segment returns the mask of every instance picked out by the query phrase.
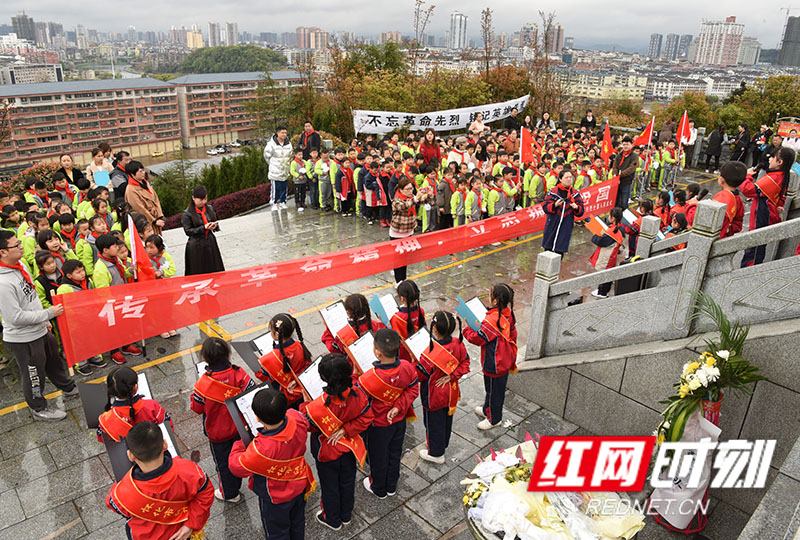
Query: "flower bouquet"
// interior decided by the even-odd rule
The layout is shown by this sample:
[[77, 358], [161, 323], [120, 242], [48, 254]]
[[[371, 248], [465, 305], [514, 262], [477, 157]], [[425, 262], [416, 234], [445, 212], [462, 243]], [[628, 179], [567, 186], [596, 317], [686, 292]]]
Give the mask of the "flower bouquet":
[[675, 383], [676, 393], [660, 403], [668, 405], [662, 414], [664, 418], [655, 433], [658, 445], [665, 441], [675, 442], [681, 440], [687, 421], [698, 407], [702, 407], [703, 415], [714, 424], [719, 424], [719, 408], [723, 394], [727, 390], [737, 393], [752, 394], [751, 384], [766, 378], [758, 374], [758, 368], [742, 358], [742, 348], [749, 332], [749, 325], [744, 326], [739, 323], [732, 324], [719, 306], [705, 293], [699, 291], [694, 294], [693, 321], [706, 317], [712, 320], [719, 335], [718, 341], [705, 340], [706, 348], [695, 360], [685, 364], [679, 381]]

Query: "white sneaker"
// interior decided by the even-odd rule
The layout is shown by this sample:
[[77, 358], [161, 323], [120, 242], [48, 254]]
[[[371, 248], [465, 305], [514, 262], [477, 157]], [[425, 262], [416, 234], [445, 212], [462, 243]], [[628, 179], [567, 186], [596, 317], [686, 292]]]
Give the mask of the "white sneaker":
[[287, 209], [287, 204], [285, 202], [281, 202], [283, 203], [280, 203], [280, 208], [283, 209]]
[[40, 411], [32, 411], [34, 419], [49, 421], [58, 421], [63, 419], [67, 416], [64, 410], [47, 408]]
[[705, 173], [709, 173], [709, 169], [705, 169]]
[[444, 456], [440, 456], [436, 457], [430, 455], [427, 449], [421, 449], [419, 452], [421, 459], [434, 463], [439, 464], [444, 464], [445, 460]]
[[598, 289], [594, 289], [596, 290], [592, 291], [592, 296], [597, 298], [604, 299], [608, 298], [608, 296], [600, 293]]
[[488, 419], [484, 419], [477, 424], [477, 428], [480, 430], [484, 431], [489, 430], [500, 425], [500, 421], [496, 424], [491, 424]]
[[277, 209], [279, 209], [277, 204], [273, 203], [271, 207], [271, 211], [274, 212], [279, 210]]
[[486, 415], [484, 411], [482, 406], [476, 406], [474, 410], [475, 414], [479, 417], [482, 418], [486, 418]]
[[219, 500], [226, 502], [234, 503], [238, 503], [241, 499], [241, 494], [237, 494], [234, 498], [226, 499], [224, 498], [223, 493], [222, 493], [220, 488], [218, 488], [214, 490], [214, 496]]
[[304, 207], [301, 207], [297, 208], [297, 211], [300, 212], [304, 212]]
[[[363, 485], [366, 490], [374, 495], [375, 495], [371, 487], [371, 481], [369, 477], [365, 477], [363, 481]], [[385, 499], [386, 496], [375, 496], [379, 499]]]

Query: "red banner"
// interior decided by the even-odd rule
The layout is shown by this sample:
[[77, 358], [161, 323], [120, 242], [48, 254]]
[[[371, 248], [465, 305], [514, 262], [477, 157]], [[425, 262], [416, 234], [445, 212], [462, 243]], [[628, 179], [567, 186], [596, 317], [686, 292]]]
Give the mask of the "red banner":
[[[54, 296], [54, 304], [63, 304], [65, 312], [57, 320], [69, 366], [87, 358], [176, 328], [181, 328], [209, 319], [259, 306], [395, 268], [542, 231], [546, 220], [542, 206], [538, 205], [463, 226], [330, 253], [217, 273], [148, 281], [78, 292], [62, 296]], [[605, 213], [614, 206], [619, 179], [616, 177], [581, 191], [587, 216]]]

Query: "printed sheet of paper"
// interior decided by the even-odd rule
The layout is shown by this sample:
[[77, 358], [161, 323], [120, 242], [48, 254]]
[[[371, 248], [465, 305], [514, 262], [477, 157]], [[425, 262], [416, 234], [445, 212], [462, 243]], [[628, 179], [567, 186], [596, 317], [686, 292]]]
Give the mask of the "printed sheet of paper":
[[410, 350], [418, 361], [422, 353], [430, 347], [430, 342], [431, 338], [430, 334], [426, 328], [422, 327], [421, 329], [405, 340], [405, 344]]
[[630, 226], [641, 216], [636, 212], [630, 209], [625, 209], [623, 212], [623, 222]]
[[399, 311], [397, 303], [394, 297], [390, 294], [379, 297], [376, 293], [369, 302], [372, 311], [381, 319], [385, 326], [390, 327], [390, 322], [393, 315]]
[[256, 350], [259, 357], [266, 354], [272, 350], [273, 342], [271, 332], [268, 332], [252, 340], [252, 343]]
[[326, 326], [331, 333], [335, 335], [342, 329], [345, 328], [348, 324], [347, 312], [346, 312], [343, 301], [339, 301], [320, 310], [320, 313], [324, 321]]
[[262, 425], [252, 409], [252, 402], [256, 394], [261, 388], [248, 392], [236, 398], [235, 402], [239, 410], [244, 417], [249, 427], [252, 434], [256, 434], [258, 428]]
[[200, 377], [206, 372], [207, 362], [200, 362], [196, 364], [195, 363], [197, 377], [199, 378]]
[[147, 377], [143, 371], [138, 374], [138, 389], [137, 393], [148, 399], [152, 399], [152, 396]]
[[159, 426], [162, 432], [164, 438], [167, 442], [169, 454], [173, 457], [179, 457], [179, 454], [175, 448], [174, 441], [165, 423], [161, 423]]
[[372, 333], [368, 332], [362, 336], [351, 345], [349, 346], [349, 350], [364, 373], [373, 367], [373, 363], [378, 361], [374, 353], [374, 338]]
[[327, 384], [319, 377], [319, 365], [323, 356], [320, 356], [305, 370], [298, 375], [298, 380], [312, 400], [315, 399], [323, 394], [323, 389]]

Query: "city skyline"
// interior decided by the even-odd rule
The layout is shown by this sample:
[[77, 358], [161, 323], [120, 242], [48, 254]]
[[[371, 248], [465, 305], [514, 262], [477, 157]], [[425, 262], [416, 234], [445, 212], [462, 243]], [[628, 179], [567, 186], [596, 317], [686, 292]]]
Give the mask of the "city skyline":
[[[168, 31], [171, 26], [197, 26], [206, 34], [208, 22], [237, 22], [241, 31], [257, 35], [261, 32], [288, 32], [299, 26], [317, 26], [328, 32], [350, 31], [358, 35], [377, 36], [383, 31], [397, 31], [404, 35], [411, 34], [413, 3], [392, 3], [375, 10], [360, 10], [361, 4], [347, 0], [319, 3], [312, 6], [294, 1], [285, 2], [262, 13], [242, 10], [231, 4], [195, 2], [188, 16], [183, 4], [171, 2], [161, 4], [151, 12], [144, 6], [109, 25], [107, 12], [126, 12], [127, 4], [111, 0], [103, 11], [82, 13], [52, 0], [42, 0], [32, 9], [21, 0], [8, 0], [0, 17], [4, 24], [10, 24], [11, 18], [23, 10], [37, 22], [55, 21], [73, 30], [78, 24], [104, 32], [126, 32], [130, 25], [141, 31]], [[765, 12], [753, 13], [745, 2], [737, 0], [720, 7], [710, 5], [700, 6], [684, 1], [637, 11], [624, 6], [599, 9], [597, 3], [586, 0], [570, 0], [556, 5], [556, 21], [564, 25], [566, 35], [575, 38], [575, 46], [579, 48], [593, 48], [604, 45], [613, 45], [633, 51], [647, 51], [650, 33], [698, 34], [702, 20], [723, 20], [733, 14], [745, 27], [746, 35], [758, 38], [766, 49], [776, 47], [782, 35], [786, 12], [778, 8]], [[443, 37], [449, 29], [451, 12], [458, 11], [468, 17], [467, 34], [471, 40], [480, 36], [480, 12], [487, 2], [443, 0], [435, 2], [436, 8], [425, 33]], [[538, 12], [522, 0], [509, 0], [498, 6], [492, 6], [496, 33], [512, 33], [528, 22], [540, 22]], [[629, 34], [620, 31], [619, 20], [636, 32]], [[359, 11], [359, 17], [353, 18], [353, 10]], [[691, 9], [694, 16], [687, 16], [687, 9]], [[800, 8], [792, 12], [800, 15]]]

